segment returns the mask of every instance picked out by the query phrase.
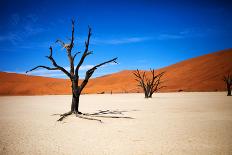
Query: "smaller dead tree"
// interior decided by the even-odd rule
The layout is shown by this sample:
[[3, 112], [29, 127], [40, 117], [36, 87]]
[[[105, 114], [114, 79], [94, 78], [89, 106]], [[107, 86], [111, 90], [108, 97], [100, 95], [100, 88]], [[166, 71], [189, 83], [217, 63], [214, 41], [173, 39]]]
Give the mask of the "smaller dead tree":
[[166, 86], [162, 86], [160, 85], [164, 82], [161, 82], [161, 78], [165, 73], [166, 72], [162, 72], [156, 75], [155, 76], [155, 71], [154, 69], [150, 69], [151, 76], [150, 78], [147, 76], [145, 70], [144, 72], [140, 72], [137, 68], [137, 70], [133, 72], [134, 76], [135, 76], [135, 80], [138, 82], [138, 86], [142, 88], [145, 95], [145, 98], [152, 98], [153, 93], [158, 91], [162, 88]]
[[231, 92], [232, 80], [232, 75], [231, 74], [227, 74], [229, 75], [223, 77], [223, 79], [226, 85], [227, 92], [227, 96], [231, 96]]

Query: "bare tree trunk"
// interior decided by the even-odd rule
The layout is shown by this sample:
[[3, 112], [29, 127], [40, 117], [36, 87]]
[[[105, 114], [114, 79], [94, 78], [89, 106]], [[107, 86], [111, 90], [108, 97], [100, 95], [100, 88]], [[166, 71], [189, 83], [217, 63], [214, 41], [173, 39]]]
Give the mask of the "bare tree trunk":
[[149, 92], [151, 93], [148, 95], [148, 98], [152, 98], [153, 93]]
[[78, 86], [78, 82], [76, 78], [75, 77], [72, 81], [72, 98], [71, 111], [72, 113], [81, 114], [81, 112], [79, 112], [79, 106], [80, 96], [81, 92], [79, 87]]
[[227, 85], [227, 96], [231, 96], [231, 90], [230, 85]]
[[223, 77], [223, 80], [225, 83], [227, 91], [227, 96], [231, 96], [231, 92], [232, 80], [232, 74], [229, 73], [229, 74]]
[[71, 111], [71, 112], [79, 114], [81, 114], [81, 112], [79, 112], [79, 104], [80, 94], [73, 94], [72, 98]]
[[145, 94], [145, 98], [149, 98], [149, 93], [146, 89], [144, 92]]
[[148, 94], [145, 92], [145, 98], [149, 98]]

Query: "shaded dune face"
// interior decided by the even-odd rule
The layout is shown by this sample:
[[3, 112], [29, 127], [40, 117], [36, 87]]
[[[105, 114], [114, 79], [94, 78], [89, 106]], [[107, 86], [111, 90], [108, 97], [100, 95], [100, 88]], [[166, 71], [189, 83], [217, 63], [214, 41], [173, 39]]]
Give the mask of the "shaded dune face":
[[[161, 92], [167, 92], [190, 91], [225, 91], [225, 86], [222, 77], [232, 71], [232, 49], [229, 49], [186, 60], [157, 70], [157, 72], [165, 71], [166, 73], [163, 78], [164, 84], [166, 87], [161, 90]], [[12, 73], [8, 73], [0, 72], [0, 95], [30, 95], [69, 94], [71, 93], [70, 83], [69, 80], [63, 79], [50, 78], [24, 75]], [[138, 87], [131, 70], [125, 70], [120, 72], [96, 78], [91, 79], [82, 93], [128, 93], [141, 92], [142, 90]]]

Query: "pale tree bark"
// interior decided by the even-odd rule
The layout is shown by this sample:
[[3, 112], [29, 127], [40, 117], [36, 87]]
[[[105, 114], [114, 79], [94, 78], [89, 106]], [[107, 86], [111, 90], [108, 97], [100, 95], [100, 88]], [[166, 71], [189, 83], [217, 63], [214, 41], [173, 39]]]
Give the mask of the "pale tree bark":
[[74, 46], [74, 42], [75, 38], [74, 39], [75, 26], [75, 22], [76, 21], [72, 20], [72, 31], [71, 38], [69, 43], [66, 43], [59, 39], [56, 42], [66, 49], [66, 51], [70, 66], [70, 70], [69, 71], [57, 64], [54, 58], [53, 57], [53, 49], [52, 47], [48, 48], [50, 49], [50, 55], [46, 56], [51, 62], [53, 66], [54, 67], [50, 67], [41, 65], [37, 66], [26, 72], [27, 73], [35, 70], [39, 68], [43, 68], [49, 70], [59, 70], [63, 72], [69, 78], [71, 82], [72, 94], [72, 99], [71, 108], [69, 112], [62, 114], [61, 115], [60, 119], [57, 121], [62, 121], [65, 117], [74, 113], [75, 114], [82, 114], [79, 110], [79, 105], [80, 97], [81, 93], [87, 84], [89, 80], [95, 71], [100, 67], [106, 64], [111, 63], [117, 63], [117, 58], [114, 58], [104, 62], [98, 64], [86, 71], [86, 74], [84, 80], [79, 85], [79, 70], [81, 66], [86, 58], [88, 56], [94, 52], [90, 51], [89, 52], [89, 47], [91, 35], [91, 29], [92, 28], [88, 27], [88, 34], [87, 39], [85, 42], [85, 49], [81, 56], [79, 61], [75, 68], [74, 62], [77, 55], [81, 53], [82, 52], [78, 52], [74, 54], [72, 52]]
[[145, 98], [152, 98], [153, 93], [157, 92], [158, 91], [164, 87], [166, 87], [161, 85], [163, 82], [162, 83], [161, 78], [165, 73], [166, 72], [162, 72], [156, 75], [155, 72], [155, 70], [150, 69], [151, 78], [150, 78], [147, 76], [145, 70], [144, 72], [140, 72], [137, 68], [137, 70], [133, 72], [134, 76], [135, 76], [135, 80], [138, 82], [138, 86], [142, 88], [143, 92], [144, 92]]

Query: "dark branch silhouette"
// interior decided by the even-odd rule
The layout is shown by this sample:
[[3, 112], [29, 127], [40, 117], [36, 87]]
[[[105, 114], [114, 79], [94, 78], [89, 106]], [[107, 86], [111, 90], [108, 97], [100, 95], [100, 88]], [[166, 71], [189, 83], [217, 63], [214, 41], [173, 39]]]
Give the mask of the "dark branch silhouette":
[[227, 74], [229, 75], [223, 77], [223, 81], [225, 82], [227, 91], [227, 96], [231, 96], [231, 92], [232, 80], [232, 75], [231, 74]]
[[154, 93], [158, 91], [164, 87], [166, 86], [162, 86], [160, 85], [164, 82], [161, 82], [161, 78], [165, 73], [166, 72], [162, 72], [156, 75], [155, 74], [155, 70], [150, 69], [151, 77], [152, 78], [148, 78], [145, 71], [142, 74], [137, 68], [137, 70], [133, 72], [134, 76], [135, 76], [135, 80], [138, 82], [138, 86], [142, 88], [145, 95], [145, 98], [152, 98], [153, 93]]
[[53, 51], [52, 47], [48, 48], [50, 49], [50, 55], [46, 56], [51, 62], [54, 67], [50, 67], [41, 65], [37, 66], [30, 70], [26, 72], [26, 73], [30, 72], [39, 68], [43, 68], [49, 70], [59, 70], [69, 77], [70, 80], [72, 85], [72, 99], [71, 110], [68, 112], [60, 115], [60, 119], [57, 121], [62, 121], [65, 117], [72, 114], [76, 114], [78, 117], [86, 119], [96, 120], [98, 119], [89, 118], [85, 118], [85, 116], [79, 116], [82, 114], [79, 110], [79, 102], [80, 94], [87, 84], [89, 80], [95, 71], [95, 70], [104, 65], [108, 63], [117, 63], [117, 58], [112, 59], [96, 65], [87, 71], [84, 79], [81, 84], [77, 83], [79, 82], [79, 70], [80, 68], [87, 56], [93, 53], [92, 51], [89, 51], [89, 46], [91, 35], [91, 29], [92, 28], [88, 27], [88, 33], [87, 40], [85, 43], [85, 49], [75, 69], [74, 61], [76, 56], [82, 52], [78, 52], [73, 55], [72, 52], [74, 45], [75, 20], [72, 20], [72, 31], [71, 38], [69, 43], [65, 43], [65, 42], [59, 39], [56, 40], [56, 43], [60, 44], [63, 49], [65, 47], [70, 66], [70, 70], [68, 71], [64, 68], [57, 64], [54, 58], [53, 57]]

